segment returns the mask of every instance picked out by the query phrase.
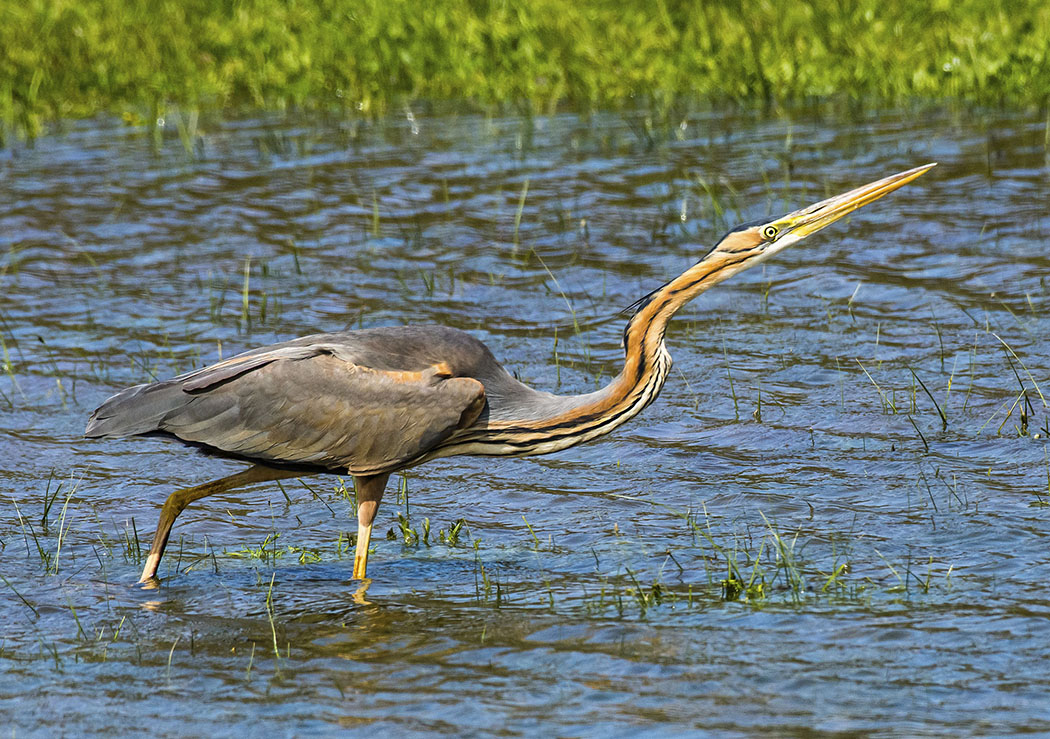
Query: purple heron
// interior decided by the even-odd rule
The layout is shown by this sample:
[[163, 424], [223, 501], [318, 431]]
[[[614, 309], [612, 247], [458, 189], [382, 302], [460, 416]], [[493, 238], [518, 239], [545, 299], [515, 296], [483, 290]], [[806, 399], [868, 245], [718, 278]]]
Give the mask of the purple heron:
[[874, 182], [772, 220], [746, 224], [731, 231], [688, 270], [637, 302], [623, 334], [624, 369], [603, 389], [583, 395], [559, 396], [527, 387], [506, 371], [484, 344], [464, 331], [438, 326], [374, 328], [308, 336], [251, 351], [168, 380], [129, 387], [110, 398], [90, 416], [87, 437], [168, 436], [212, 454], [253, 463], [250, 468], [221, 479], [173, 492], [164, 503], [140, 583], [156, 584], [158, 567], [176, 517], [195, 500], [253, 483], [320, 473], [352, 474], [358, 504], [358, 534], [352, 578], [365, 579], [371, 531], [388, 478], [393, 472], [451, 455], [519, 456], [556, 452], [611, 432], [647, 407], [659, 395], [672, 362], [663, 342], [667, 324], [677, 311], [702, 292], [922, 175], [935, 164], [927, 164]]

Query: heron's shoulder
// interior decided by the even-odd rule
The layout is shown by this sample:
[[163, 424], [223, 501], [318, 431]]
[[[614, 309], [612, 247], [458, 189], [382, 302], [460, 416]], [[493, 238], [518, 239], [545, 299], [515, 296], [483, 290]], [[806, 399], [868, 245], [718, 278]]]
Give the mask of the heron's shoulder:
[[413, 325], [369, 328], [308, 336], [285, 343], [294, 346], [323, 345], [340, 348], [339, 355], [357, 364], [377, 369], [414, 371], [441, 363], [447, 364], [457, 370], [457, 374], [471, 374], [472, 370], [496, 362], [491, 352], [482, 341], [465, 331], [440, 325]]

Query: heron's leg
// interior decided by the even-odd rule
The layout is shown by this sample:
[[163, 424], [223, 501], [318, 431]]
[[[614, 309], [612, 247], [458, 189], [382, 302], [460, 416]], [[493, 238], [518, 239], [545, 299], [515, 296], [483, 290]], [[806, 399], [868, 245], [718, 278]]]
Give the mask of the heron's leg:
[[358, 513], [358, 534], [352, 579], [364, 579], [366, 575], [367, 562], [370, 538], [373, 524], [377, 514], [379, 504], [382, 498], [389, 474], [382, 474], [373, 476], [355, 476], [356, 497]]
[[169, 496], [163, 506], [149, 554], [138, 584], [156, 583], [156, 573], [174, 523], [179, 514], [191, 503], [204, 497], [224, 492], [254, 483], [303, 476], [303, 472], [285, 470], [260, 465], [256, 465], [238, 473], [194, 487], [177, 490]]

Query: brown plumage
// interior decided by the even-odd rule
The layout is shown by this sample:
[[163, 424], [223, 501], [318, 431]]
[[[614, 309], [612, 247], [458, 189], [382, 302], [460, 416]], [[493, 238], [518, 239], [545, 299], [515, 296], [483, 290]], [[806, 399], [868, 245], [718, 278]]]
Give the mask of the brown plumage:
[[364, 579], [372, 525], [390, 473], [442, 456], [472, 454], [504, 456], [549, 453], [595, 438], [628, 421], [656, 398], [672, 364], [663, 340], [669, 318], [696, 295], [924, 173], [934, 165], [926, 165], [876, 182], [768, 222], [747, 225], [730, 232], [693, 267], [640, 301], [624, 332], [625, 364], [620, 374], [602, 390], [578, 396], [559, 396], [531, 389], [512, 377], [481, 342], [463, 331], [437, 326], [378, 328], [309, 336], [255, 350], [169, 380], [132, 387], [113, 396], [91, 415], [86, 436], [164, 435], [214, 454], [252, 462], [254, 467], [224, 479], [173, 493], [166, 502], [140, 583], [156, 584], [156, 572], [175, 518], [191, 501], [250, 483], [322, 472], [354, 475], [360, 528], [353, 577]]
[[305, 471], [365, 475], [389, 472], [409, 465], [476, 420], [485, 405], [485, 380], [501, 369], [478, 341], [466, 334], [441, 327], [399, 327], [310, 336], [244, 354], [170, 380], [131, 388], [113, 397], [93, 414], [87, 429], [87, 436], [119, 436], [149, 433], [171, 436], [215, 454]]

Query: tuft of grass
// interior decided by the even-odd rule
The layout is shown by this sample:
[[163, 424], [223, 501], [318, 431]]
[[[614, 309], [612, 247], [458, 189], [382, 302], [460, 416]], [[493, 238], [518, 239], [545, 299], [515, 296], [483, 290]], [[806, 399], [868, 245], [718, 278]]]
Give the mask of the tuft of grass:
[[[730, 533], [717, 532], [705, 507], [701, 512], [679, 510], [661, 503], [623, 496], [616, 496], [645, 503], [665, 511], [684, 522], [692, 537], [697, 550], [683, 549], [678, 553], [702, 563], [703, 571], [682, 564], [672, 551], [666, 551], [667, 558], [678, 567], [680, 583], [668, 585], [662, 582], [660, 574], [648, 585], [641, 582], [632, 570], [625, 568], [626, 577], [603, 578], [600, 593], [585, 598], [585, 608], [594, 613], [612, 607], [624, 616], [624, 603], [634, 603], [642, 617], [655, 606], [666, 606], [710, 604], [713, 599], [744, 603], [754, 607], [788, 603], [795, 605], [817, 602], [852, 602], [880, 595], [901, 595], [928, 594], [933, 587], [950, 587], [951, 566], [945, 570], [928, 557], [925, 574], [916, 574], [910, 560], [894, 565], [874, 550], [887, 569], [885, 575], [867, 564], [862, 573], [856, 573], [849, 549], [844, 553], [832, 542], [830, 553], [823, 545], [802, 541], [800, 529], [788, 534], [762, 514], [762, 527]], [[948, 489], [949, 501], [965, 506], [954, 475], [950, 483], [937, 472], [936, 478]], [[808, 557], [803, 550], [815, 548], [821, 551]], [[705, 576], [706, 582], [696, 580], [697, 573]], [[1050, 466], [1048, 462], [1048, 491], [1050, 487]], [[614, 535], [620, 536], [619, 528], [614, 526]]]
[[515, 250], [520, 245], [519, 232], [529, 187], [529, 179], [525, 178], [523, 184], [514, 218], [513, 237], [513, 243]]
[[239, 550], [226, 550], [222, 554], [233, 558], [255, 560], [276, 567], [277, 560], [287, 555], [295, 557], [300, 564], [307, 564], [319, 562], [323, 560], [321, 553], [316, 550], [301, 546], [289, 545], [279, 548], [277, 543], [280, 533], [270, 533], [258, 547], [244, 547]]
[[739, 408], [738, 399], [735, 390], [728, 356], [728, 352], [724, 335], [723, 336], [723, 352], [729, 385], [730, 392], [733, 402], [734, 407], [735, 419], [739, 421]]
[[25, 1], [5, 4], [0, 35], [0, 142], [38, 135], [47, 121], [109, 111], [147, 129], [155, 143], [171, 128], [188, 153], [196, 149], [201, 131], [197, 111], [232, 107], [337, 109], [367, 115], [395, 110], [415, 100], [459, 100], [486, 110], [503, 105], [530, 114], [543, 114], [565, 103], [581, 111], [628, 107], [645, 100], [658, 112], [671, 110], [682, 97], [767, 104], [835, 96], [848, 102], [943, 98], [997, 104], [1005, 101], [1044, 106], [1050, 97], [1046, 38], [1050, 38], [1050, 8], [1041, 0], [1014, 0], [1006, 13], [1001, 4], [970, 0], [932, 5], [895, 0], [804, 0], [793, 3], [740, 3], [734, 0], [693, 3], [569, 3], [547, 0], [513, 4], [464, 0], [439, 0], [423, 5], [407, 0], [243, 0], [232, 4], [197, 0], [161, 4], [139, 0]]
[[242, 299], [241, 323], [244, 330], [251, 331], [250, 297], [250, 286], [251, 256], [245, 258], [243, 270], [243, 279], [241, 295]]
[[271, 577], [267, 591], [265, 603], [267, 615], [271, 631], [275, 662], [275, 674], [280, 676], [280, 661], [281, 657], [278, 644], [277, 631], [275, 620], [275, 609], [273, 601], [273, 592], [276, 573], [274, 572]]
[[449, 528], [447, 532], [443, 529], [439, 530], [438, 538], [450, 548], [454, 548], [458, 546], [461, 533], [463, 533], [466, 521], [461, 518], [452, 524]]

